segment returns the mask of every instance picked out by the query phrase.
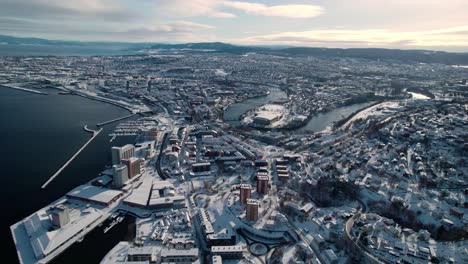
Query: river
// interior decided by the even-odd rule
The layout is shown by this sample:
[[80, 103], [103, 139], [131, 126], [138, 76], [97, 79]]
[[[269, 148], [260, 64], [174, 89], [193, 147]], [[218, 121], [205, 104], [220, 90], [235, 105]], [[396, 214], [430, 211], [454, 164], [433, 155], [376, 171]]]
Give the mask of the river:
[[374, 103], [375, 102], [367, 102], [363, 103], [358, 103], [346, 106], [339, 107], [332, 110], [315, 115], [308, 121], [306, 125], [296, 130], [301, 132], [308, 131], [315, 131], [313, 132], [321, 131], [325, 129], [333, 123], [347, 117], [353, 113], [361, 109], [365, 108]]
[[[57, 199], [73, 188], [94, 178], [103, 170], [105, 165], [110, 164], [110, 149], [112, 145], [121, 145], [134, 142], [134, 138], [117, 138], [113, 143], [109, 143], [109, 134], [115, 124], [106, 125], [103, 132], [43, 191], [40, 186], [91, 136], [81, 128], [87, 124], [91, 125], [128, 114], [126, 110], [104, 103], [70, 95], [58, 95], [56, 90], [46, 90], [50, 95], [41, 95], [10, 89], [0, 88], [0, 120], [2, 129], [0, 129], [0, 152], [2, 188], [0, 192], [2, 217], [0, 219], [0, 232], [5, 235], [1, 238], [2, 258], [3, 263], [18, 263], [16, 252], [9, 227], [20, 220]], [[101, 259], [116, 243], [125, 238], [127, 228], [124, 224], [105, 235], [98, 230], [87, 236], [83, 242], [75, 246], [58, 259], [57, 263], [98, 263]]]
[[226, 108], [224, 112], [224, 119], [228, 122], [233, 125], [240, 125], [240, 120], [239, 122], [241, 116], [248, 111], [256, 108], [260, 106], [279, 99], [287, 98], [286, 93], [281, 90], [277, 88], [271, 88], [269, 94], [265, 96], [261, 96], [245, 100], [231, 105]]
[[[334, 122], [335, 122], [347, 117], [358, 110], [362, 109], [374, 103], [375, 102], [366, 102], [364, 103], [360, 103], [339, 107], [329, 111], [318, 114], [309, 119], [306, 125], [294, 130], [299, 132], [312, 131], [317, 132], [325, 129]], [[224, 115], [224, 119], [229, 123], [233, 125], [241, 125], [239, 120], [242, 115], [248, 111], [275, 100], [281, 99], [287, 97], [286, 93], [279, 89], [271, 87], [269, 95], [249, 99], [233, 104], [226, 108]]]

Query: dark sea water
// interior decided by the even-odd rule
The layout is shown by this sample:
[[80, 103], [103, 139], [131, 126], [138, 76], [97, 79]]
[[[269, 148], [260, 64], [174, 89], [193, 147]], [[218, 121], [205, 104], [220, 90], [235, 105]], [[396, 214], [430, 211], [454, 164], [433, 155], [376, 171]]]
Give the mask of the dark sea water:
[[[56, 90], [48, 90], [49, 95], [39, 95], [0, 87], [0, 156], [1, 176], [0, 207], [1, 211], [0, 224], [2, 263], [18, 263], [17, 256], [9, 227], [20, 220], [57, 199], [73, 188], [90, 180], [98, 175], [110, 161], [110, 149], [112, 145], [122, 145], [128, 143], [133, 143], [134, 138], [118, 138], [110, 144], [108, 134], [112, 131], [113, 125], [106, 126], [103, 131], [44, 191], [39, 187], [70, 157], [90, 137], [89, 133], [83, 131], [82, 127], [129, 114], [126, 110], [108, 104], [70, 95], [58, 95]], [[125, 223], [105, 234], [100, 230], [91, 233], [80, 243], [75, 245], [58, 258], [54, 263], [98, 263], [105, 254], [117, 243], [125, 238], [127, 232]]]

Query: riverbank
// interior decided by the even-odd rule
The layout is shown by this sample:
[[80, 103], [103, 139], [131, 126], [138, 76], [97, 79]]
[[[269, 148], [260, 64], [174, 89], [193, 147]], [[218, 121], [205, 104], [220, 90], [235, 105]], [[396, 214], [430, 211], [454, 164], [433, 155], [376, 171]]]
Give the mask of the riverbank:
[[[308, 132], [313, 131], [315, 132], [324, 130], [330, 125], [354, 113], [358, 110], [362, 110], [372, 104], [379, 103], [382, 99], [376, 101], [368, 98], [364, 101], [364, 97], [360, 97], [342, 106], [325, 111], [308, 115], [305, 119], [293, 121], [293, 115], [289, 121], [280, 127], [270, 128], [242, 123], [241, 121], [254, 112], [261, 106], [274, 102], [286, 97], [288, 96], [282, 89], [276, 88], [270, 88], [271, 93], [267, 96], [262, 96], [254, 98], [250, 98], [241, 102], [232, 104], [224, 112], [224, 122], [228, 123], [234, 126], [241, 127], [253, 127], [259, 130], [282, 131]], [[379, 98], [371, 98], [375, 100]]]
[[428, 89], [422, 88], [408, 88], [404, 91], [412, 95], [413, 98], [418, 99], [435, 99], [435, 95], [431, 93]]
[[364, 108], [362, 108], [352, 113], [347, 117], [338, 121], [333, 124], [333, 129], [336, 129], [343, 125], [355, 116], [361, 112], [369, 108], [379, 104], [385, 101], [386, 100], [380, 100], [371, 104]]
[[268, 103], [269, 102], [277, 100], [285, 97], [285, 93], [278, 88], [271, 88], [267, 94], [263, 95], [259, 95], [250, 97], [240, 101], [232, 103], [225, 108], [223, 115], [223, 121], [232, 125], [239, 125], [242, 118], [245, 113], [260, 106]]
[[[269, 90], [266, 94], [262, 94], [249, 97], [246, 98], [241, 100], [230, 102], [232, 103], [227, 104], [224, 108], [224, 112], [226, 112], [231, 106], [242, 103], [246, 102], [246, 101], [260, 98], [265, 97], [271, 94]], [[229, 120], [225, 119], [224, 114], [223, 115], [223, 120], [224, 122], [235, 121], [240, 121], [241, 118], [239, 116], [239, 119], [235, 120]]]

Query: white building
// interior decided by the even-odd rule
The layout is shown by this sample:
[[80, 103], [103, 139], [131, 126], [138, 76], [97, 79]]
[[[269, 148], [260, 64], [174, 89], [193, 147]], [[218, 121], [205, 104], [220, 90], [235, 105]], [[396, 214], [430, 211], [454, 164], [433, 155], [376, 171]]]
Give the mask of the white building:
[[123, 164], [113, 165], [113, 183], [114, 187], [118, 188], [122, 188], [124, 184], [128, 179], [128, 169], [126, 165]]
[[65, 206], [62, 204], [60, 204], [51, 209], [51, 218], [53, 225], [54, 225], [61, 228], [70, 222], [69, 211], [69, 209]]
[[115, 165], [120, 164], [122, 159], [128, 159], [135, 156], [135, 148], [133, 145], [129, 144], [126, 145], [122, 147], [115, 147], [117, 146], [112, 147], [111, 151], [112, 153], [112, 164]]
[[171, 249], [163, 248], [160, 255], [162, 264], [163, 263], [191, 263], [197, 261], [198, 259], [199, 250], [197, 248], [193, 248], [184, 250]]

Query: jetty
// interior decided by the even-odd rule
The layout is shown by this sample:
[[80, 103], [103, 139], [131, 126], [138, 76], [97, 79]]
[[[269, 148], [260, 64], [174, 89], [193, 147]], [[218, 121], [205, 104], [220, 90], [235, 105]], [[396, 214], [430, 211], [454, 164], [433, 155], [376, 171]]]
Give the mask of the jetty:
[[26, 88], [13, 85], [7, 84], [0, 84], [1, 87], [13, 89], [24, 91], [32, 93], [44, 95], [48, 95], [48, 93], [42, 92], [37, 90]]
[[45, 189], [65, 168], [85, 149], [99, 134], [102, 130], [102, 128], [98, 130], [92, 130], [84, 126], [84, 130], [88, 132], [93, 133], [92, 137], [70, 158], [62, 167], [58, 169], [56, 173], [51, 176], [41, 187], [41, 189]]
[[97, 131], [88, 128], [86, 124], [83, 128], [83, 130], [87, 132], [95, 134], [94, 133]]
[[120, 117], [107, 121], [99, 123], [96, 125], [97, 127], [104, 126], [104, 125], [119, 121], [136, 115], [138, 113], [133, 113], [122, 117]]

